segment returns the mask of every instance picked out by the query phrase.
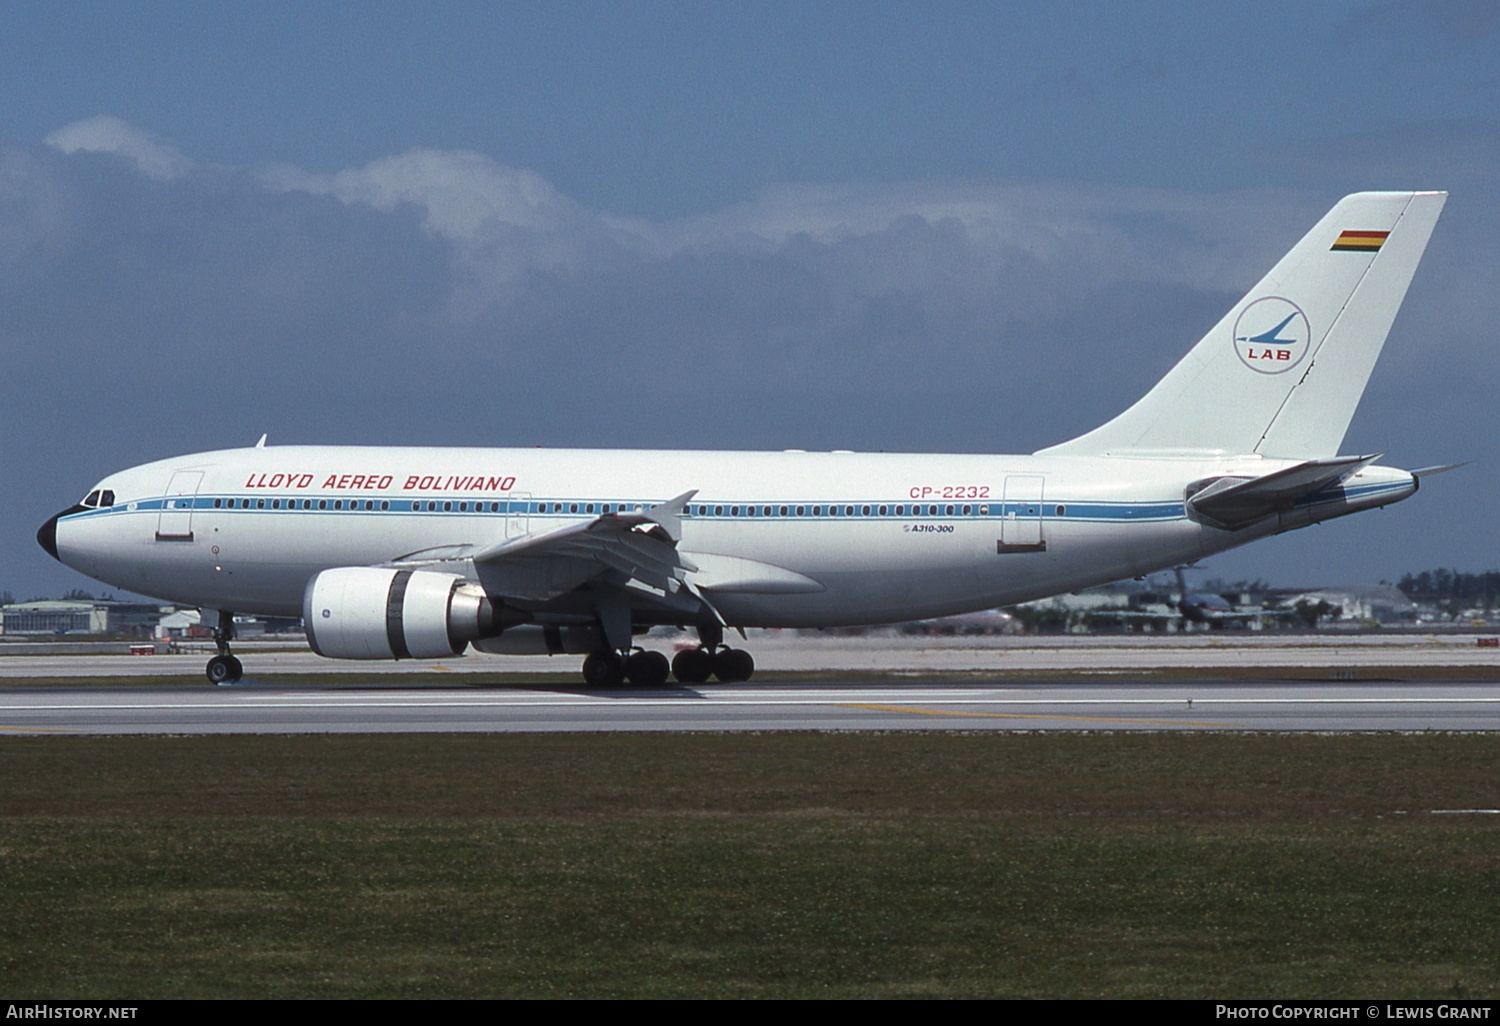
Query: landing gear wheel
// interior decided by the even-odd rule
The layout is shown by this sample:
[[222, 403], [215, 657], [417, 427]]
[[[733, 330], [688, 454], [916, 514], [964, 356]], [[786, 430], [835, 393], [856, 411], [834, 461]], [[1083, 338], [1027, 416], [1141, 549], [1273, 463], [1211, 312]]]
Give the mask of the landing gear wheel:
[[713, 655], [713, 671], [718, 680], [725, 683], [738, 683], [748, 681], [752, 676], [754, 669], [754, 660], [747, 651], [726, 648], [719, 651]]
[[625, 662], [615, 652], [596, 652], [587, 657], [582, 668], [584, 680], [590, 687], [615, 687], [625, 679]]
[[666, 683], [670, 667], [667, 658], [660, 652], [643, 650], [632, 654], [625, 663], [625, 674], [631, 684], [638, 687], [651, 688], [659, 687]]
[[671, 666], [673, 675], [678, 682], [686, 684], [698, 684], [706, 682], [713, 673], [714, 657], [710, 652], [703, 648], [681, 650], [674, 656]]
[[220, 655], [209, 660], [206, 669], [206, 675], [209, 682], [216, 685], [230, 684], [239, 681], [242, 676], [243, 668], [240, 660], [231, 655]]

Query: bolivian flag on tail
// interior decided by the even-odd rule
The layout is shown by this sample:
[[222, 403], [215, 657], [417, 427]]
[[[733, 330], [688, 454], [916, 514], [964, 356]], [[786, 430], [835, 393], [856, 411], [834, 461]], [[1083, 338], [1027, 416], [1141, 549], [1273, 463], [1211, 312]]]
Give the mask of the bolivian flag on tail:
[[1361, 231], [1347, 230], [1340, 233], [1330, 251], [1345, 251], [1374, 253], [1380, 249], [1389, 234], [1389, 231]]

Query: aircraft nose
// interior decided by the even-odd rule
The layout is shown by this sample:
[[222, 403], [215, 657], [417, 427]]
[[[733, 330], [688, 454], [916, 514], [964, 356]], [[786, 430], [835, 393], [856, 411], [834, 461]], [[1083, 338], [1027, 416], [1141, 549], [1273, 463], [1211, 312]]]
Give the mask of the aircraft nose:
[[40, 527], [36, 535], [39, 545], [55, 559], [60, 560], [57, 547], [56, 538], [57, 524], [60, 514], [51, 517]]
[[78, 511], [86, 507], [76, 505], [49, 518], [39, 529], [36, 536], [39, 544], [49, 555], [61, 562], [57, 542], [57, 527], [59, 520], [63, 517]]

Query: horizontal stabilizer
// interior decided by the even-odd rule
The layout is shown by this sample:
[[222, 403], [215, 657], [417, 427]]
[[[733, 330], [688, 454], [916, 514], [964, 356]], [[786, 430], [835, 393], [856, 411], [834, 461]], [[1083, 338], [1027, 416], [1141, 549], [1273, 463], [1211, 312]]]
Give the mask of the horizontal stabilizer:
[[1250, 478], [1225, 477], [1217, 479], [1188, 498], [1186, 505], [1190, 514], [1202, 521], [1231, 530], [1239, 529], [1270, 515], [1290, 509], [1301, 499], [1323, 490], [1358, 472], [1380, 457], [1373, 455], [1307, 461], [1260, 477]]
[[1411, 471], [1412, 476], [1419, 479], [1426, 477], [1433, 476], [1468, 465], [1469, 460], [1457, 463], [1426, 467]]

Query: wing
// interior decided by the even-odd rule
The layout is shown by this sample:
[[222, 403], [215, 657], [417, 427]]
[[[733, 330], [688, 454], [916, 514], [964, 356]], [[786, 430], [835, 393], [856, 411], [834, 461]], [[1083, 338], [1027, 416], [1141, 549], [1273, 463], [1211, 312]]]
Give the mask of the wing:
[[696, 489], [649, 508], [610, 513], [543, 533], [532, 534], [489, 545], [453, 544], [412, 552], [386, 564], [398, 568], [435, 568], [479, 581], [488, 596], [528, 604], [542, 604], [588, 585], [601, 616], [628, 641], [629, 606], [634, 600], [669, 609], [695, 620], [706, 614], [722, 625], [728, 625], [710, 597], [717, 593], [794, 594], [823, 591], [825, 585], [796, 571], [747, 558], [717, 553], [683, 553], [679, 548], [683, 515]]
[[694, 613], [708, 604], [685, 578], [698, 567], [677, 549], [685, 506], [696, 493], [696, 489], [648, 509], [605, 514], [585, 522], [510, 540], [474, 551], [471, 556], [476, 574], [488, 594], [542, 603], [595, 580], [649, 594], [663, 604]]

